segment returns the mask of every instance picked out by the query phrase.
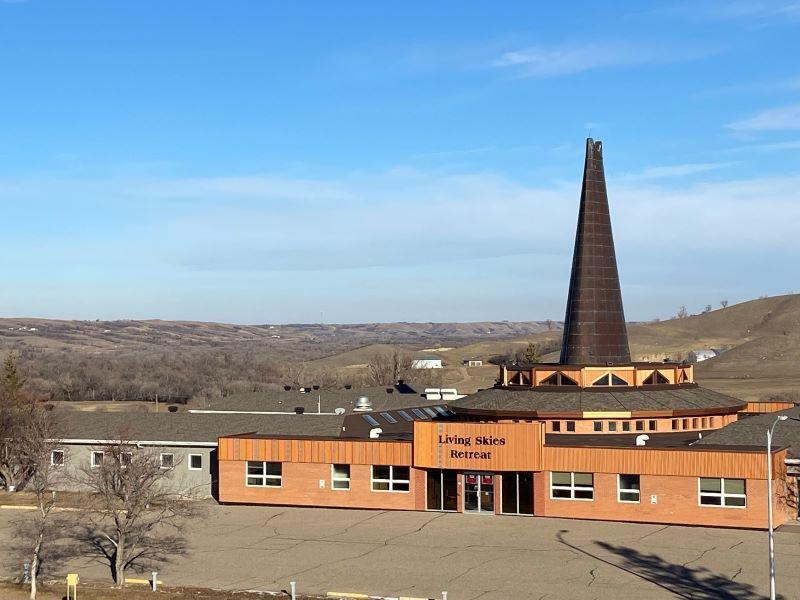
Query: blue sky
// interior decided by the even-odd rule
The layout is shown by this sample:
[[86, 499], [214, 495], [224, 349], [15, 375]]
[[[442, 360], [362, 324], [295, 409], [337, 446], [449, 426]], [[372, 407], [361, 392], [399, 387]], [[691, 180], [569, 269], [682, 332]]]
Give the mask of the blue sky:
[[154, 318], [243, 322], [315, 322], [521, 320], [563, 317], [586, 136], [602, 139], [627, 316], [633, 320], [670, 316], [682, 304], [695, 312], [708, 305], [800, 290], [800, 2], [758, 1], [652, 3], [274, 2], [0, 0], [0, 254], [3, 258], [0, 315], [81, 318]]

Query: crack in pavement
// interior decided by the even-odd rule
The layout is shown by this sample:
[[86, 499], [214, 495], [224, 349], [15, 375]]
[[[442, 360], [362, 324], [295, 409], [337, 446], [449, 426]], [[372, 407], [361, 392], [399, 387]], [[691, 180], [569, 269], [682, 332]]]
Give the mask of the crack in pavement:
[[338, 532], [331, 534], [325, 538], [329, 538], [332, 536], [340, 536], [348, 533], [351, 529], [356, 527], [370, 520], [378, 517], [387, 513], [384, 509], [380, 511], [375, 511], [371, 514], [365, 518], [357, 521], [347, 526], [342, 530]]
[[449, 584], [470, 572], [486, 565], [492, 562], [502, 561], [508, 559], [505, 557], [501, 557], [499, 558], [494, 558], [488, 559], [466, 569], [462, 572], [453, 576], [444, 583]]
[[737, 571], [732, 575], [731, 580], [731, 581], [735, 580], [737, 576], [741, 574], [743, 570], [743, 568], [739, 567]]
[[595, 584], [596, 578], [596, 568], [592, 568], [589, 572], [591, 579], [587, 586], [587, 587], [591, 587], [594, 582]]
[[682, 563], [682, 566], [685, 567], [690, 564], [691, 564], [700, 560], [708, 553], [714, 550], [716, 550], [716, 546], [714, 546], [710, 548], [702, 551], [700, 555], [693, 559], [687, 562]]
[[667, 525], [660, 528], [656, 530], [650, 532], [638, 538], [637, 537], [637, 541], [641, 541], [646, 538], [652, 535], [656, 534], [669, 528], [671, 526]]
[[431, 518], [415, 530], [410, 532], [403, 533], [386, 539], [384, 541], [384, 545], [389, 545], [389, 543], [395, 540], [408, 535], [412, 535], [420, 532], [424, 529], [431, 523], [436, 520], [447, 515], [447, 513], [441, 513]]

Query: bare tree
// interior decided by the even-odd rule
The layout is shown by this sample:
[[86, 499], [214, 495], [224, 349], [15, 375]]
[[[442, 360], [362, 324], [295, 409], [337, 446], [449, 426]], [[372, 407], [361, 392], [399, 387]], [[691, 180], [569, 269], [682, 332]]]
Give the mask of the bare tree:
[[102, 448], [103, 459], [99, 465], [82, 468], [78, 479], [96, 497], [96, 504], [89, 509], [90, 522], [83, 535], [94, 549], [109, 561], [117, 588], [124, 585], [126, 569], [133, 566], [143, 568], [185, 551], [185, 540], [182, 533], [186, 520], [199, 515], [200, 510], [196, 500], [170, 483], [175, 464], [163, 469], [159, 453], [152, 450], [136, 447], [123, 432], [112, 443]]
[[301, 360], [295, 360], [283, 364], [280, 370], [285, 381], [296, 387], [302, 387], [305, 383], [304, 377], [305, 378], [308, 367], [308, 362]]
[[411, 368], [412, 360], [408, 354], [396, 350], [393, 352], [377, 353], [373, 355], [368, 364], [368, 372], [371, 383], [375, 385], [395, 385], [399, 380], [404, 379]]
[[678, 311], [676, 316], [678, 319], [682, 319], [687, 317], [690, 315], [689, 314], [685, 306], [681, 306]]
[[64, 451], [58, 449], [59, 445], [56, 432], [57, 426], [48, 412], [39, 410], [35, 417], [37, 424], [34, 433], [38, 439], [29, 441], [31, 461], [36, 464], [28, 486], [36, 494], [37, 506], [31, 529], [33, 544], [30, 554], [30, 599], [35, 600], [37, 593], [37, 583], [45, 547], [53, 532], [50, 526], [50, 516], [56, 504], [56, 495], [53, 489], [61, 477], [65, 459]]
[[712, 306], [709, 304], [707, 304], [704, 309], [703, 312], [704, 314], [712, 311]]
[[724, 299], [720, 301], [720, 304], [723, 309], [727, 307], [729, 302], [725, 299]]
[[4, 391], [0, 391], [0, 479], [7, 491], [15, 491], [24, 488], [36, 472], [43, 454], [49, 454], [50, 419], [44, 407], [23, 394], [11, 395]]
[[550, 319], [548, 319], [544, 322], [546, 323], [547, 330], [550, 331], [553, 329], [553, 321]]

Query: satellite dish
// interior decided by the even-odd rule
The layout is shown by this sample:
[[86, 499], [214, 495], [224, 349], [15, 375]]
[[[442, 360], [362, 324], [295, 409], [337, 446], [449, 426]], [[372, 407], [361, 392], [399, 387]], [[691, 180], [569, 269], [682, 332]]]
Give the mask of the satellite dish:
[[342, 415], [346, 412], [344, 408], [338, 407], [339, 408], [335, 408], [334, 413], [336, 415]]

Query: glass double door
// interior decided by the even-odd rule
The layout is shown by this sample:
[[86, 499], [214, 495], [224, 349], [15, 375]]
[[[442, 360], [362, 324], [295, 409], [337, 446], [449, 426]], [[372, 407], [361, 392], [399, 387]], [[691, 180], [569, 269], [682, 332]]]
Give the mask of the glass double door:
[[456, 471], [448, 470], [430, 470], [427, 472], [426, 493], [426, 506], [428, 510], [443, 511], [452, 511], [454, 512], [458, 510], [458, 475]]
[[506, 514], [533, 515], [533, 473], [529, 472], [504, 472], [502, 476], [501, 512]]
[[464, 512], [477, 513], [494, 513], [494, 475], [485, 473], [476, 473], [466, 472], [464, 476]]

